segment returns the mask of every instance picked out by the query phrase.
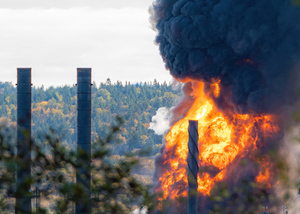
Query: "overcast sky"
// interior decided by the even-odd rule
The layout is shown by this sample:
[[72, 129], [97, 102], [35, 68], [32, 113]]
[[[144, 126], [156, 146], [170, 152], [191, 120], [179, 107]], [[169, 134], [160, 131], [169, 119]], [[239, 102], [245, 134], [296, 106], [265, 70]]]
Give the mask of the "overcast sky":
[[76, 83], [76, 67], [92, 67], [92, 78], [96, 83], [103, 82], [109, 77], [113, 83], [118, 80], [135, 82], [146, 81], [151, 81], [155, 78], [160, 82], [165, 81], [170, 82], [171, 76], [165, 69], [157, 47], [154, 43], [155, 33], [150, 27], [148, 10], [153, 0], [51, 0], [0, 0], [0, 81], [7, 81], [16, 83], [16, 67], [32, 67], [32, 81], [35, 86], [70, 85]]

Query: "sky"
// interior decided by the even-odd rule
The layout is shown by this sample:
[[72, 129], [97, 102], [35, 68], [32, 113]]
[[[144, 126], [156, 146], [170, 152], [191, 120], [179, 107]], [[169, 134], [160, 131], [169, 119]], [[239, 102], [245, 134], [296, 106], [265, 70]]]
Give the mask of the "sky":
[[105, 82], [108, 77], [113, 83], [117, 81], [129, 81], [133, 83], [143, 81], [153, 81], [155, 77], [160, 83], [164, 81], [171, 82], [171, 77], [169, 72], [165, 70], [164, 64], [159, 54], [158, 47], [154, 42], [156, 32], [151, 29], [148, 10], [152, 3], [152, 0], [62, 0], [0, 0], [0, 81], [16, 83], [16, 68], [21, 67], [32, 67], [32, 84], [38, 87], [42, 85], [46, 87], [53, 86], [72, 85], [76, 83], [76, 67], [92, 67], [92, 80], [96, 83]]

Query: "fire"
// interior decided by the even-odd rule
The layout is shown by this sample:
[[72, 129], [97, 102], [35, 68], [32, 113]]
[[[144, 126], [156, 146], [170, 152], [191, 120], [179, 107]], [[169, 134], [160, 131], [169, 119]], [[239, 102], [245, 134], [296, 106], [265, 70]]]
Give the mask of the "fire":
[[264, 185], [268, 187], [269, 188], [271, 188], [271, 186], [269, 182], [268, 181], [268, 180], [270, 177], [272, 173], [270, 171], [270, 161], [266, 160], [266, 158], [265, 158], [260, 161], [259, 160], [260, 167], [261, 165], [261, 170], [255, 180], [257, 184], [261, 186], [262, 185]]
[[220, 87], [219, 86], [220, 80], [216, 81], [214, 81], [214, 82], [211, 86], [213, 89], [214, 97], [218, 98], [217, 97], [219, 96], [220, 92]]
[[[165, 149], [163, 153], [163, 165], [166, 165], [165, 170], [159, 180], [161, 184], [155, 191], [164, 193], [160, 200], [167, 199], [174, 200], [180, 196], [187, 197], [187, 171], [188, 137], [188, 120], [198, 120], [199, 148], [199, 161], [200, 171], [198, 175], [198, 193], [205, 195], [210, 195], [210, 192], [216, 182], [223, 180], [226, 175], [227, 166], [237, 157], [241, 157], [248, 152], [257, 150], [259, 145], [257, 145], [260, 135], [267, 136], [276, 132], [280, 129], [274, 123], [275, 117], [270, 115], [238, 114], [231, 112], [226, 114], [218, 109], [211, 98], [204, 94], [204, 83], [198, 82], [194, 84], [194, 102], [186, 116], [173, 125], [166, 137]], [[266, 158], [256, 179], [256, 183], [265, 183], [269, 188], [270, 173], [269, 168], [270, 164]], [[220, 95], [220, 80], [213, 82], [210, 88], [212, 91], [211, 95], [216, 98]], [[215, 173], [209, 173], [206, 169], [211, 167]]]

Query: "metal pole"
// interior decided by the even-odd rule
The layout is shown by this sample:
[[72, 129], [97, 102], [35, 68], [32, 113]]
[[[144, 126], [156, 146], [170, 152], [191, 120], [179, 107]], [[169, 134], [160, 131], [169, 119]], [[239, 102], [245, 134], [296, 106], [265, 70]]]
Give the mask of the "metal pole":
[[90, 173], [91, 151], [91, 68], [77, 68], [77, 122], [77, 146], [78, 156], [77, 161], [80, 163], [84, 163], [85, 167], [81, 167], [80, 169], [77, 169], [76, 176], [77, 184], [81, 185], [85, 187], [85, 191], [88, 197], [76, 203], [76, 214], [88, 214], [91, 212], [90, 205]]
[[36, 202], [36, 213], [39, 213], [38, 209], [40, 206], [40, 192], [37, 186], [36, 189], [36, 196], [35, 194]]
[[26, 184], [25, 179], [31, 177], [31, 84], [31, 68], [18, 68], [17, 71], [17, 156], [21, 159], [19, 165], [17, 166], [16, 203], [15, 213], [32, 213], [31, 201], [31, 197], [29, 195], [30, 185]]
[[198, 165], [198, 157], [199, 153], [198, 146], [198, 121], [189, 120], [189, 126], [188, 130], [189, 134], [188, 149], [188, 156], [187, 160], [188, 166], [188, 197], [187, 214], [196, 214], [197, 212], [197, 187], [198, 189], [197, 177], [199, 168]]

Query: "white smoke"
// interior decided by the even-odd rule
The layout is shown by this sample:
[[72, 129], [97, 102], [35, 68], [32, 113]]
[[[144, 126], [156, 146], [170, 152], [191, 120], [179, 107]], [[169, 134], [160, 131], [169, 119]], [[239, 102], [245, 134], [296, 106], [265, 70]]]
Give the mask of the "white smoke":
[[280, 151], [286, 158], [287, 163], [288, 167], [288, 175], [289, 183], [290, 183], [289, 187], [277, 186], [276, 190], [278, 195], [283, 195], [287, 193], [288, 192], [290, 197], [286, 204], [283, 204], [283, 206], [288, 206], [288, 209], [289, 213], [296, 213], [300, 208], [299, 194], [298, 196], [297, 193], [299, 193], [297, 182], [300, 178], [300, 158], [299, 160], [300, 154], [300, 138], [299, 140], [300, 132], [300, 126], [295, 126], [286, 131], [283, 142], [284, 149]]
[[156, 116], [155, 114], [152, 118], [152, 122], [150, 124], [149, 129], [154, 130], [154, 132], [158, 135], [162, 135], [167, 131], [169, 130], [170, 126], [169, 122], [170, 116], [170, 111], [168, 108], [164, 107], [161, 107], [163, 108], [159, 108], [156, 112]]
[[147, 210], [148, 212], [147, 207], [142, 207], [140, 208], [139, 208], [130, 213], [131, 214], [147, 214], [148, 213]]
[[174, 78], [172, 78], [171, 82], [170, 82], [172, 87], [172, 91], [173, 89], [174, 91], [179, 89], [182, 88], [183, 84], [183, 83], [178, 81]]

